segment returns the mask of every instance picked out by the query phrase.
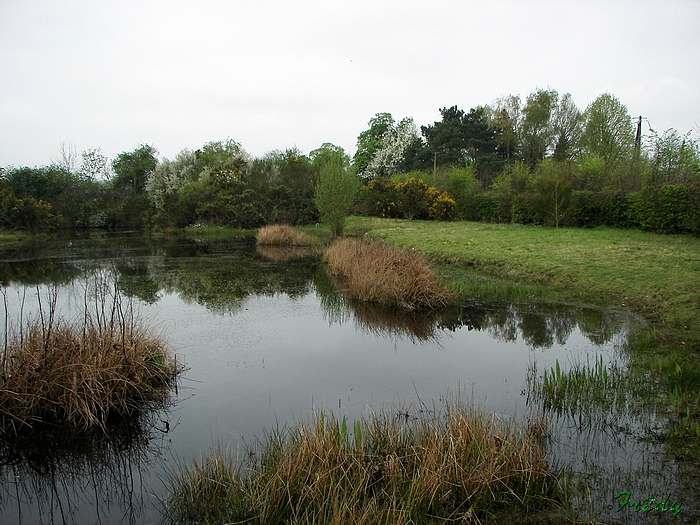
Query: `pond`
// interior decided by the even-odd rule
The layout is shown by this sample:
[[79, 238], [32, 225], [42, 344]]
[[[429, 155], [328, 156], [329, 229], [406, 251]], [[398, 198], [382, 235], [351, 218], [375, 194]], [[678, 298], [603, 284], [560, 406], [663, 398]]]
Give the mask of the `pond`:
[[219, 444], [243, 451], [270, 431], [307, 419], [322, 409], [355, 421], [369, 410], [414, 412], [436, 406], [451, 393], [468, 398], [485, 412], [499, 418], [526, 418], [543, 413], [551, 422], [550, 463], [577, 473], [572, 502], [585, 514], [592, 494], [599, 517], [639, 523], [641, 516], [618, 512], [612, 491], [634, 490], [639, 497], [673, 491], [675, 467], [664, 458], [658, 446], [637, 439], [641, 429], [657, 424], [651, 414], [638, 417], [583, 416], [545, 406], [533, 387], [544, 371], [559, 368], [565, 372], [581, 365], [600, 362], [623, 370], [626, 362], [621, 349], [639, 321], [625, 311], [561, 304], [483, 304], [466, 300], [459, 306], [431, 312], [404, 312], [353, 302], [334, 288], [317, 256], [310, 254], [288, 259], [256, 251], [254, 239], [205, 240], [174, 236], [144, 236], [140, 234], [93, 234], [3, 250], [0, 265], [8, 323], [37, 316], [41, 299], [56, 291], [58, 314], [68, 317], [79, 316], [89, 284], [97, 279], [115, 279], [123, 295], [133, 299], [140, 318], [164, 332], [185, 371], [170, 402], [140, 416], [138, 421], [112, 425], [108, 436], [86, 434], [66, 444], [64, 437], [36, 436], [36, 443], [4, 444], [0, 467], [0, 523], [159, 523], [159, 500], [165, 496], [163, 479], [168, 469]]

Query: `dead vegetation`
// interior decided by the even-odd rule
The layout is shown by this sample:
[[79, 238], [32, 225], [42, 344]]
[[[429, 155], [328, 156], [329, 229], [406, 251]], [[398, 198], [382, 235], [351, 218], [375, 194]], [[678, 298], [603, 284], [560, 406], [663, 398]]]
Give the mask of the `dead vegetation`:
[[295, 230], [289, 226], [284, 224], [275, 224], [262, 227], [258, 231], [256, 238], [258, 245], [271, 246], [313, 246], [318, 243], [312, 238], [302, 233]]
[[345, 238], [335, 242], [326, 251], [323, 258], [326, 263], [330, 274], [336, 278], [351, 297], [361, 301], [368, 301], [410, 309], [443, 307], [455, 301], [455, 295], [441, 287], [439, 280], [426, 259], [421, 253], [376, 241]]
[[67, 320], [57, 317], [56, 296], [50, 297], [48, 310], [40, 309], [36, 319], [21, 321], [14, 327], [6, 321], [6, 340], [0, 361], [0, 431], [7, 435], [17, 432], [24, 427], [44, 424], [69, 426], [85, 429], [102, 426], [111, 415], [128, 415], [168, 396], [180, 371], [163, 335], [138, 320], [131, 302], [124, 302], [115, 284], [111, 288], [103, 284], [95, 288], [95, 302], [85, 299], [85, 311], [77, 319]]

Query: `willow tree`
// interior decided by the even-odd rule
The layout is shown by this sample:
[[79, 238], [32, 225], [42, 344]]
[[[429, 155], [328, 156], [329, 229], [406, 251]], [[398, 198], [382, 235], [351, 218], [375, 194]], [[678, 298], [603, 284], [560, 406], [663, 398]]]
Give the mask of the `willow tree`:
[[315, 202], [323, 223], [330, 226], [331, 234], [335, 237], [342, 235], [344, 230], [345, 220], [354, 202], [360, 186], [359, 180], [353, 169], [349, 169], [346, 155], [341, 151], [330, 151], [319, 159], [319, 177], [315, 192]]

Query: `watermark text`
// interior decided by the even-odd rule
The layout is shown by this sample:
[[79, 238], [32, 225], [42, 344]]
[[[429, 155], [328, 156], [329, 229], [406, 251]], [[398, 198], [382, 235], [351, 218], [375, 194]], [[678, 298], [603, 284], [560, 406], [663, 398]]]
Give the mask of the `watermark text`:
[[671, 512], [675, 518], [681, 511], [682, 503], [678, 502], [671, 503], [671, 494], [669, 493], [664, 500], [658, 500], [653, 497], [633, 501], [631, 491], [622, 491], [615, 495], [615, 499], [619, 506], [618, 511], [622, 511], [627, 506], [635, 512]]

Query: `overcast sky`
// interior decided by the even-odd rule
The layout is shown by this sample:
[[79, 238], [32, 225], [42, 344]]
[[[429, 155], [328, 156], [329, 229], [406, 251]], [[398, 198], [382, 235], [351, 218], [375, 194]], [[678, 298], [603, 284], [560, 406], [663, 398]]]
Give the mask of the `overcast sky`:
[[293, 1], [214, 1], [0, 0], [0, 166], [43, 165], [58, 157], [61, 143], [73, 144], [78, 151], [99, 147], [110, 157], [143, 144], [155, 145], [161, 157], [172, 158], [183, 148], [195, 149], [210, 141], [234, 139], [253, 156], [297, 146], [304, 154], [329, 141], [354, 154], [357, 136], [377, 112], [389, 112], [398, 120], [411, 115], [418, 126], [440, 120], [439, 108], [455, 105], [466, 111], [512, 93], [524, 97], [538, 88], [553, 88], [561, 94], [569, 92], [581, 110], [605, 91], [616, 95], [633, 116], [644, 115], [658, 132], [672, 127], [683, 133], [700, 126], [700, 0], [620, 1], [439, 1]]

